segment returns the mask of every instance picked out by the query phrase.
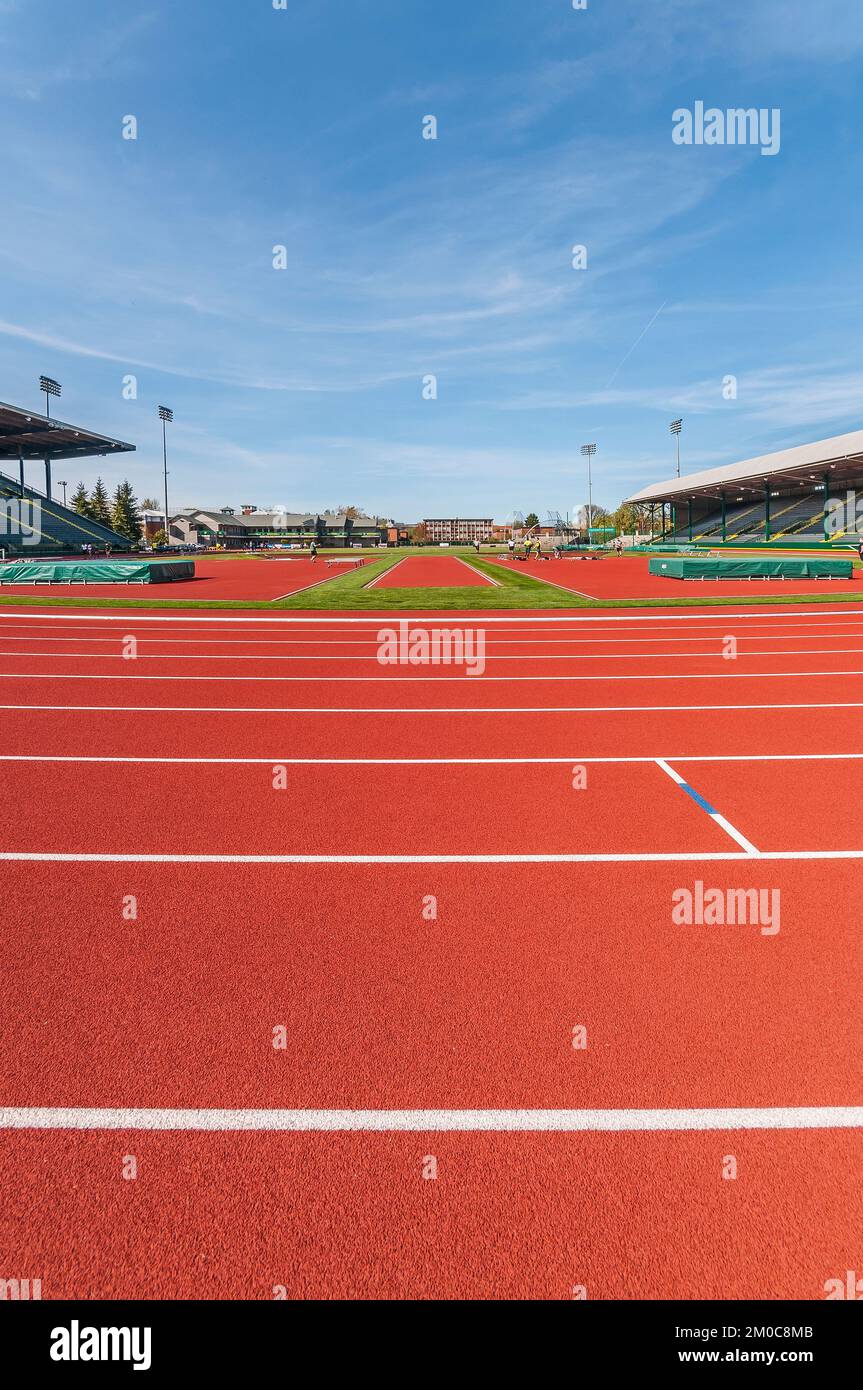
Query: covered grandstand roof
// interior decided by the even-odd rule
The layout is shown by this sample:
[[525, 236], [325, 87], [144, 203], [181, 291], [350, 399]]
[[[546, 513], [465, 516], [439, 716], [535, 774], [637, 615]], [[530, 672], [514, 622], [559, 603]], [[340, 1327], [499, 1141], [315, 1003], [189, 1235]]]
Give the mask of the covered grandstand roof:
[[772, 486], [809, 488], [813, 482], [822, 484], [824, 472], [831, 472], [831, 484], [841, 484], [844, 478], [859, 478], [863, 469], [863, 429], [850, 433], [750, 459], [718, 468], [691, 474], [653, 485], [634, 494], [626, 500], [632, 503], [657, 503], [698, 496], [718, 498], [724, 492], [740, 496], [750, 493], [763, 494], [766, 481]]
[[0, 402], [0, 460], [18, 459], [21, 455], [26, 460], [63, 459], [134, 451], [135, 446], [103, 436], [92, 431]]

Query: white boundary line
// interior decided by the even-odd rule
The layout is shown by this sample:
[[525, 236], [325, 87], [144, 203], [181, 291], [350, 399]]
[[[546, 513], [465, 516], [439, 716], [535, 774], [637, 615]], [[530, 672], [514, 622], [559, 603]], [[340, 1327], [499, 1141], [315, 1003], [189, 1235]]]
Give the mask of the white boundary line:
[[[304, 865], [355, 865], [538, 864], [656, 863], [754, 862], [754, 855], [742, 852], [683, 852], [551, 854], [441, 854], [433, 855], [361, 854], [204, 854], [49, 852], [3, 851], [0, 855], [0, 862], [110, 864], [131, 863], [176, 864]], [[854, 861], [863, 859], [863, 849], [848, 850], [758, 851], [757, 862], [838, 861]]]
[[[197, 645], [218, 646], [313, 647], [331, 649], [342, 647], [378, 646], [376, 636], [359, 635], [353, 638], [331, 639], [327, 636], [274, 638], [270, 637], [219, 637], [197, 634], [189, 637], [137, 636], [138, 645], [191, 646]], [[725, 636], [710, 630], [704, 635], [693, 635], [703, 629], [694, 629], [685, 634], [679, 633], [665, 637], [637, 637], [631, 636], [609, 637], [549, 637], [545, 635], [533, 638], [523, 636], [513, 639], [489, 634], [489, 645], [496, 648], [534, 646], [639, 646], [678, 642], [705, 643], [715, 644]], [[43, 631], [31, 637], [20, 632], [5, 634], [0, 631], [0, 643], [15, 641], [49, 641], [53, 643], [115, 644], [121, 639], [114, 635], [107, 637], [83, 636], [79, 631], [66, 635], [49, 635]], [[795, 633], [786, 628], [781, 634], [743, 634], [740, 640], [778, 641], [791, 640], [805, 642], [811, 639], [821, 639], [835, 635], [813, 628], [803, 628]], [[863, 627], [834, 634], [848, 639], [863, 636]], [[630, 653], [636, 660], [641, 653]], [[10, 654], [0, 649], [0, 656]], [[544, 659], [540, 652], [534, 659]], [[711, 656], [713, 652], [706, 652], [702, 655]], [[782, 654], [770, 652], [764, 655]]]
[[403, 557], [394, 564], [387, 567], [363, 586], [361, 588], [365, 591], [373, 589], [384, 577], [395, 572], [405, 561], [409, 557]]
[[144, 706], [24, 704], [0, 704], [0, 710], [16, 712], [70, 712], [217, 714], [388, 715], [497, 715], [594, 713], [599, 714], [677, 712], [726, 712], [843, 709], [862, 709], [863, 702], [829, 702], [808, 704], [732, 704], [641, 706], [516, 706], [512, 707], [474, 706], [403, 707], [323, 706], [304, 707], [232, 706]]
[[827, 671], [734, 672], [665, 674], [615, 674], [492, 676], [484, 674], [480, 677], [460, 676], [393, 676], [209, 675], [188, 674], [180, 675], [154, 675], [24, 672], [0, 672], [0, 679], [47, 681], [126, 681], [246, 683], [338, 683], [435, 684], [456, 683], [465, 686], [505, 683], [655, 681], [747, 680], [854, 677], [863, 675], [863, 670], [839, 668]]
[[[350, 653], [327, 654], [321, 652], [298, 654], [143, 653], [133, 658], [118, 652], [2, 651], [0, 658], [70, 660], [176, 661], [269, 662], [301, 661], [308, 662], [378, 662], [378, 655]], [[610, 653], [539, 653], [486, 655], [485, 662], [523, 661], [536, 662], [559, 661], [627, 661], [664, 660], [669, 661], [689, 659], [725, 661], [730, 665], [730, 659], [723, 656], [722, 652], [671, 652]], [[734, 663], [745, 660], [782, 655], [800, 656], [831, 654], [863, 654], [863, 648], [819, 649], [803, 649], [760, 650], [741, 652], [732, 659]]]
[[548, 616], [536, 613], [523, 616], [515, 612], [495, 615], [466, 610], [424, 610], [413, 614], [395, 610], [384, 611], [371, 615], [352, 615], [347, 611], [331, 618], [308, 612], [303, 615], [242, 613], [235, 617], [224, 610], [204, 618], [190, 611], [177, 614], [140, 613], [133, 609], [103, 614], [95, 610], [78, 613], [57, 608], [43, 614], [35, 612], [29, 607], [18, 612], [0, 612], [0, 620], [36, 619], [43, 621], [119, 622], [196, 623], [210, 624], [219, 623], [326, 625], [359, 624], [379, 626], [397, 617], [423, 625], [436, 625], [458, 611], [462, 622], [507, 623], [558, 623], [562, 622], [628, 624], [702, 620], [727, 622], [730, 618], [770, 620], [797, 618], [863, 616], [863, 608], [855, 609], [849, 606], [832, 610], [796, 609], [789, 605], [789, 611], [775, 611], [763, 606], [735, 612], [716, 606], [708, 611], [658, 609], [640, 614], [604, 612], [595, 616], [577, 610], [571, 614], [558, 611]]
[[[658, 765], [679, 785], [688, 785], [683, 777], [676, 773], [669, 763], [716, 763], [861, 761], [863, 753], [790, 754], [683, 755], [666, 758], [655, 756], [603, 756], [493, 757], [408, 758], [404, 757], [360, 758], [316, 757], [287, 757], [276, 754], [269, 757], [71, 755], [44, 754], [40, 755], [0, 754], [0, 763], [141, 764], [259, 766], [512, 766], [599, 765]], [[735, 831], [734, 836], [744, 848], [747, 843]]]
[[455, 558], [472, 573], [481, 579], [486, 586], [501, 588], [501, 583], [497, 580], [479, 570], [467, 560], [460, 556], [449, 558]]
[[278, 596], [271, 599], [262, 601], [273, 603], [286, 599], [331, 582], [340, 577], [339, 573], [337, 572], [312, 583]]
[[863, 1128], [863, 1107], [845, 1106], [716, 1109], [520, 1110], [402, 1110], [176, 1109], [12, 1107], [0, 1108], [0, 1129], [60, 1130], [241, 1131], [293, 1132], [589, 1132], [832, 1129]]
[[[212, 633], [233, 638], [224, 645], [299, 645], [354, 646], [377, 643], [377, 631], [385, 620], [380, 617], [373, 621], [368, 631], [346, 627], [317, 632], [312, 618], [296, 635], [273, 638], [269, 635], [279, 627], [264, 629], [267, 635], [235, 637], [235, 629], [217, 627], [206, 633], [192, 627], [174, 629], [194, 634], [183, 639], [157, 634], [137, 639], [142, 642], [170, 644], [193, 643], [219, 645]], [[521, 645], [533, 643], [546, 645], [639, 644], [661, 641], [715, 641], [724, 637], [727, 624], [710, 626], [710, 619], [704, 614], [704, 625], [672, 630], [658, 621], [650, 625], [654, 632], [668, 635], [643, 638], [627, 634], [605, 638], [590, 635], [576, 636], [573, 627], [531, 628], [501, 628], [498, 632], [518, 634], [516, 641], [509, 641], [491, 631], [488, 639], [502, 645]], [[26, 640], [104, 642], [117, 641], [117, 637], [89, 637], [81, 635], [82, 631], [103, 632], [105, 628], [59, 629], [61, 636], [51, 636], [36, 624], [22, 623], [16, 627], [1, 629], [3, 641]], [[777, 633], [760, 632], [756, 635], [762, 640], [780, 641], [792, 634], [796, 637], [860, 636], [863, 628], [850, 628], [837, 622], [832, 624], [790, 624]], [[740, 636], [743, 641], [755, 636], [752, 629], [770, 626], [755, 622]], [[356, 636], [340, 641], [330, 640], [333, 633], [355, 632]], [[548, 633], [565, 633], [565, 637], [549, 638]], [[32, 637], [22, 632], [25, 627], [35, 631]], [[134, 621], [125, 625], [127, 629], [135, 626]], [[276, 618], [272, 621], [276, 626], [282, 619]], [[615, 631], [601, 627], [598, 631]], [[698, 622], [698, 614], [691, 621]]]

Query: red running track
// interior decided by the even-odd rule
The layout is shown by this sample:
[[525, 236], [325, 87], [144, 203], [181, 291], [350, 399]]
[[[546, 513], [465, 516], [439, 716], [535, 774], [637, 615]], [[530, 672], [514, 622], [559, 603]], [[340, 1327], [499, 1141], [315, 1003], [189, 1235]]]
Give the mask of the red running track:
[[346, 567], [327, 567], [324, 559], [264, 559], [253, 557], [214, 559], [192, 557], [195, 564], [195, 579], [155, 585], [82, 584], [60, 585], [4, 585], [0, 591], [0, 604], [4, 595], [35, 595], [94, 597], [175, 602], [184, 598], [193, 601], [268, 601], [294, 593], [337, 577]]
[[[408, 589], [494, 587], [492, 581], [465, 561], [455, 556], [423, 556], [406, 558], [398, 562], [380, 578], [368, 587], [378, 589], [399, 588]], [[455, 616], [450, 613], [451, 622], [461, 621], [461, 615]]]
[[[287, 789], [273, 789], [271, 765], [142, 764], [141, 757], [663, 757], [762, 852], [859, 850], [857, 761], [826, 761], [827, 752], [860, 752], [859, 616], [846, 612], [756, 617], [688, 615], [683, 624], [556, 620], [557, 636], [589, 660], [550, 662], [550, 629], [507, 622], [496, 630], [502, 678], [303, 682], [298, 674], [365, 671], [374, 624], [141, 624], [122, 628], [159, 641], [129, 679], [94, 679], [107, 665], [94, 638], [119, 630], [53, 616], [33, 637], [33, 614], [0, 617], [0, 685], [5, 757], [92, 754], [131, 758], [129, 763], [0, 763], [0, 850], [6, 853], [435, 853], [693, 853], [675, 862], [310, 864], [3, 862], [5, 945], [0, 995], [17, 1043], [0, 1057], [0, 1105], [23, 1107], [342, 1110], [668, 1110], [850, 1106], [860, 1103], [859, 859], [753, 858], [654, 762], [589, 764], [587, 787], [574, 789], [569, 765], [287, 766]], [[0, 1182], [20, 1199], [2, 1206], [0, 1240], [20, 1277], [42, 1277], [44, 1297], [313, 1297], [570, 1297], [576, 1284], [594, 1297], [824, 1297], [824, 1281], [859, 1265], [861, 1129], [607, 1133], [203, 1133], [187, 1127], [166, 1133], [0, 1129]], [[780, 893], [782, 928], [678, 926], [670, 915], [675, 892], [696, 882]], [[703, 648], [740, 629], [742, 677]], [[674, 763], [674, 755], [749, 757], [752, 761]], [[274, 662], [302, 641], [312, 643], [303, 662]], [[594, 679], [536, 679], [553, 665]], [[127, 1155], [139, 1161], [136, 1181], [120, 1176]], [[587, 1028], [588, 1048], [572, 1048], [574, 1026]], [[738, 1161], [737, 1181], [721, 1177], [729, 1154]], [[765, 763], [759, 753], [817, 755]], [[178, 659], [167, 639], [191, 638]]]
[[[358, 1135], [134, 1133], [0, 1134], [0, 1171], [14, 1179], [16, 1200], [0, 1212], [0, 1239], [19, 1267], [42, 1275], [42, 1298], [219, 1299], [570, 1299], [577, 1287], [593, 1299], [822, 1299], [826, 1280], [859, 1267], [859, 1174], [863, 1152], [858, 1131], [553, 1135], [426, 1134]], [[139, 1178], [126, 1182], [119, 1176], [128, 1155], [137, 1160]], [[720, 1179], [727, 1155], [737, 1158], [738, 1180]], [[429, 1155], [438, 1161], [436, 1181], [421, 1178]]]
[[621, 601], [630, 600], [635, 604], [647, 598], [698, 599], [702, 596], [756, 598], [777, 593], [798, 594], [863, 592], [863, 570], [855, 569], [851, 580], [751, 581], [677, 581], [650, 574], [648, 556], [607, 556], [596, 562], [567, 559], [515, 562], [516, 571], [559, 586], [588, 598]]

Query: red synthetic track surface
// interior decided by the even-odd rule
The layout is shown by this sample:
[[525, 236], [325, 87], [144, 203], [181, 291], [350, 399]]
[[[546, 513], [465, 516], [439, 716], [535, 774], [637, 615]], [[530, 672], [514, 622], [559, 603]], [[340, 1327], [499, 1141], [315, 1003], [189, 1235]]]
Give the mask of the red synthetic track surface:
[[520, 562], [501, 562], [506, 568], [512, 563], [516, 572], [549, 582], [591, 598], [618, 600], [624, 599], [667, 598], [734, 597], [751, 598], [776, 593], [802, 594], [863, 591], [863, 570], [856, 569], [851, 580], [751, 581], [710, 582], [673, 580], [649, 574], [647, 556], [607, 556], [595, 562], [585, 559], [555, 559]]
[[403, 559], [386, 572], [372, 587], [377, 588], [441, 588], [492, 587], [492, 583], [486, 576], [456, 556], [422, 556]]
[[[863, 613], [742, 609], [727, 613], [508, 616], [501, 623], [458, 615], [488, 633], [486, 675], [377, 665], [377, 619], [166, 617], [0, 613], [1, 706], [2, 853], [257, 855], [635, 854], [635, 862], [281, 863], [1, 862], [6, 934], [0, 1000], [14, 1043], [0, 1057], [0, 1106], [273, 1110], [646, 1110], [860, 1105], [860, 858], [808, 859], [810, 852], [860, 850], [859, 785], [863, 754]], [[42, 1277], [44, 1297], [269, 1297], [282, 1285], [291, 1297], [567, 1298], [578, 1283], [594, 1298], [822, 1297], [825, 1280], [859, 1265], [861, 1129], [605, 1133], [332, 1133], [72, 1132], [0, 1129], [0, 1183], [16, 1196], [0, 1213], [0, 1247], [17, 1277]], [[780, 892], [782, 928], [678, 926], [671, 920], [672, 894], [697, 882]], [[754, 859], [656, 764], [662, 757], [760, 851], [789, 857]], [[119, 642], [138, 638], [138, 660], [118, 659]], [[690, 861], [644, 862], [649, 853], [692, 854]], [[285, 759], [287, 788], [273, 789], [273, 767]], [[737, 1157], [738, 1180], [722, 1181], [725, 1156]], [[588, 1029], [588, 1049], [572, 1049], [573, 1026]], [[138, 1158], [137, 1180], [120, 1176], [125, 1155]], [[729, 633], [739, 638], [735, 662], [721, 655]], [[439, 1161], [436, 1181], [421, 1177], [428, 1155]], [[47, 762], [85, 755], [127, 762]], [[141, 760], [223, 758], [224, 764]]]
[[252, 601], [279, 598], [335, 577], [347, 567], [326, 565], [324, 559], [265, 559], [246, 557], [212, 559], [193, 557], [196, 571], [194, 580], [152, 585], [83, 584], [59, 585], [4, 585], [0, 591], [0, 604], [4, 594], [16, 595], [21, 594], [122, 598], [137, 600], [176, 601], [184, 598], [195, 601], [225, 600]]

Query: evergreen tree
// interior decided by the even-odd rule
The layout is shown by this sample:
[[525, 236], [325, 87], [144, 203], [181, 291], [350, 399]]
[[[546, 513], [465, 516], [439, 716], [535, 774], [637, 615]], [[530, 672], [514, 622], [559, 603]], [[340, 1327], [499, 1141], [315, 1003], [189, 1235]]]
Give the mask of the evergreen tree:
[[111, 527], [111, 508], [108, 494], [101, 478], [97, 478], [95, 487], [89, 502], [89, 514], [93, 520], [107, 527]]
[[91, 517], [90, 504], [90, 500], [83, 481], [80, 481], [71, 499], [71, 508], [84, 517]]
[[133, 493], [131, 485], [127, 480], [118, 484], [114, 497], [111, 518], [111, 524], [114, 530], [134, 543], [139, 542], [141, 537], [141, 523], [138, 511], [138, 502]]

